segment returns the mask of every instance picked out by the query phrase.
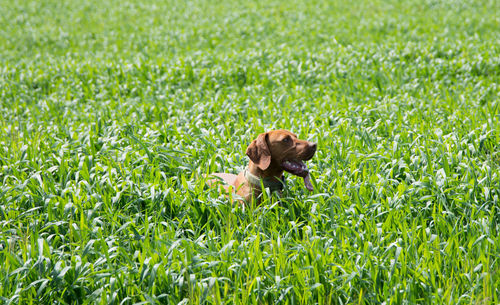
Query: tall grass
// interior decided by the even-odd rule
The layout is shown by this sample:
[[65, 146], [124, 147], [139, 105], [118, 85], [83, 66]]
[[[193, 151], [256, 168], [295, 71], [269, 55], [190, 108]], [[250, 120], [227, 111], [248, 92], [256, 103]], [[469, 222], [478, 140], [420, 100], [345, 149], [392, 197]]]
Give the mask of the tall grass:
[[[500, 123], [500, 57], [498, 5], [495, 1], [232, 1], [216, 3], [211, 1], [13, 1], [0, 0], [0, 135], [0, 304], [133, 304], [137, 303], [184, 304], [380, 304], [500, 304]], [[259, 132], [283, 127], [318, 143], [319, 150], [310, 164], [315, 192], [307, 193], [301, 180], [289, 176], [284, 194], [265, 196], [261, 205], [233, 206], [219, 191], [206, 187], [202, 174], [221, 171], [236, 173], [246, 166], [245, 148]]]

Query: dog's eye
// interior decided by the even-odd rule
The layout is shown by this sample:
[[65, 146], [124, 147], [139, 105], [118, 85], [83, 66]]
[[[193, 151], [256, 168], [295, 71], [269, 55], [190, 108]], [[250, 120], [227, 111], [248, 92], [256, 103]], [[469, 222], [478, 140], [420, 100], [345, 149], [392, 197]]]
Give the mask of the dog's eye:
[[282, 141], [282, 142], [287, 143], [291, 140], [290, 139], [289, 137], [285, 137]]

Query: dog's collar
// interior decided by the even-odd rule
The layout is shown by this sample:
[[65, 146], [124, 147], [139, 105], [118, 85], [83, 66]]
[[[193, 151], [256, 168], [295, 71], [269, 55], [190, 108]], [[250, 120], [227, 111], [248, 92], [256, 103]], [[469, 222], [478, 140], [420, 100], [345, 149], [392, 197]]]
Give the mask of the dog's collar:
[[284, 175], [278, 180], [271, 178], [262, 178], [255, 175], [254, 175], [247, 170], [244, 171], [244, 176], [249, 183], [250, 184], [255, 187], [259, 189], [261, 189], [261, 185], [265, 188], [269, 188], [270, 191], [281, 191], [283, 188], [285, 184], [285, 179]]

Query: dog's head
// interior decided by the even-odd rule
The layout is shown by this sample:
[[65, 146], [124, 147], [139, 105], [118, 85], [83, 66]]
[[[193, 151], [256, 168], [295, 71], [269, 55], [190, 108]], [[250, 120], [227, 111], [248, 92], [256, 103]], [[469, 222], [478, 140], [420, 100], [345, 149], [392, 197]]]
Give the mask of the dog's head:
[[298, 176], [303, 177], [307, 188], [312, 191], [312, 186], [309, 180], [309, 170], [304, 162], [311, 159], [315, 154], [317, 147], [316, 143], [298, 139], [296, 135], [286, 130], [273, 130], [259, 135], [247, 148], [246, 153], [252, 162], [264, 172], [270, 168], [275, 171], [285, 171]]

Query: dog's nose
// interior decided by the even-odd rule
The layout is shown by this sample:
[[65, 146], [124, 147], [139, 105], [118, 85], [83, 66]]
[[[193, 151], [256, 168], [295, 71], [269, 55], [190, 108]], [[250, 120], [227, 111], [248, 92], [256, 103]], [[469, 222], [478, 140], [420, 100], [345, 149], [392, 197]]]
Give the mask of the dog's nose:
[[311, 150], [316, 151], [317, 147], [317, 143], [309, 143], [308, 145]]

